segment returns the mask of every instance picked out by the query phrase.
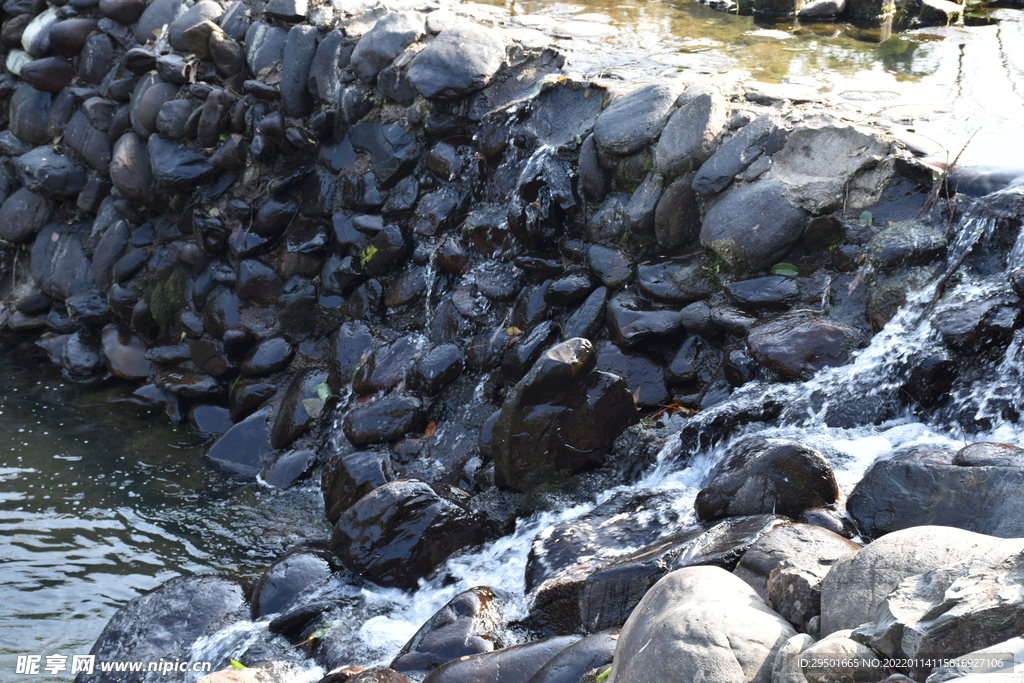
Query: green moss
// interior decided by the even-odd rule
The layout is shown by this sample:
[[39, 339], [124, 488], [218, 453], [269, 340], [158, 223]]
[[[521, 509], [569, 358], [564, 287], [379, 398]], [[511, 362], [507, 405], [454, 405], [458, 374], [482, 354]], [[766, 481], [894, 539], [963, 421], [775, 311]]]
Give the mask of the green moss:
[[184, 305], [184, 296], [190, 275], [190, 269], [188, 265], [178, 261], [164, 277], [158, 278], [155, 284], [147, 293], [145, 298], [154, 319], [160, 327], [162, 332], [166, 332], [177, 320], [178, 316]]

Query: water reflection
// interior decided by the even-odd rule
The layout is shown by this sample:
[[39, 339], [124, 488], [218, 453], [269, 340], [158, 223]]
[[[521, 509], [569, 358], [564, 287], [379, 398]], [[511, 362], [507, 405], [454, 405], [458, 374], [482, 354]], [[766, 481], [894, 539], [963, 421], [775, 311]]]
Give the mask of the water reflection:
[[319, 493], [313, 490], [276, 493], [226, 478], [203, 460], [200, 441], [186, 430], [172, 426], [163, 414], [150, 415], [131, 410], [123, 398], [124, 387], [74, 385], [48, 366], [14, 365], [7, 358], [7, 349], [0, 349], [5, 361], [0, 370], [0, 433], [5, 437], [0, 447], [0, 598], [0, 661], [9, 662], [14, 654], [86, 653], [111, 615], [130, 599], [176, 575], [214, 572], [244, 575], [258, 571], [298, 540], [295, 529], [314, 538], [327, 536]]

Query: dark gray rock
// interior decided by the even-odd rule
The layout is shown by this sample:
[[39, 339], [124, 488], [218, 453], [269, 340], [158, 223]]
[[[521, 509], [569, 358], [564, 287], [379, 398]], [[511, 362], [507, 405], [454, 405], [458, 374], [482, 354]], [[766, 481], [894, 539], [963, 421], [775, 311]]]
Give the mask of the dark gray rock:
[[486, 535], [486, 524], [483, 516], [470, 512], [465, 505], [468, 496], [451, 487], [433, 486], [419, 480], [405, 479], [384, 484], [362, 498], [340, 516], [332, 536], [331, 549], [351, 570], [380, 585], [410, 589], [416, 587], [418, 579], [426, 577], [455, 551], [484, 542]]
[[71, 118], [64, 131], [63, 141], [78, 157], [82, 159], [95, 171], [106, 174], [108, 170], [113, 148], [106, 132], [99, 130], [92, 125], [82, 111], [78, 111]]
[[149, 155], [146, 143], [135, 132], [127, 132], [117, 140], [114, 146], [109, 167], [111, 181], [125, 199], [149, 206], [155, 202], [153, 189], [154, 179]]
[[752, 325], [747, 340], [747, 346], [753, 359], [773, 372], [783, 376], [806, 381], [821, 369], [846, 364], [850, 359], [850, 352], [858, 346], [858, 335], [852, 330], [842, 325], [801, 314], [788, 314]]
[[156, 120], [162, 106], [167, 102], [176, 98], [179, 88], [175, 83], [164, 82], [155, 74], [148, 74], [141, 79], [133, 92], [132, 99], [129, 110], [133, 130], [141, 137], [148, 138], [150, 134], [156, 131]]
[[913, 266], [926, 264], [943, 256], [946, 252], [947, 240], [939, 231], [918, 221], [901, 221], [884, 228], [870, 240], [866, 250], [871, 263], [879, 271], [887, 274], [902, 266]]
[[364, 84], [373, 85], [379, 72], [386, 67], [409, 45], [425, 34], [425, 23], [423, 15], [417, 12], [391, 12], [383, 17], [366, 33], [360, 38], [351, 55], [351, 64], [356, 75]]
[[600, 464], [616, 436], [634, 420], [635, 407], [622, 379], [594, 370], [596, 360], [593, 347], [586, 339], [574, 338], [560, 344], [543, 354], [526, 376], [513, 388], [504, 404], [494, 429], [496, 477], [501, 484], [522, 491], [530, 490], [542, 484], [555, 483], [583, 468]]
[[325, 463], [322, 470], [320, 486], [324, 497], [326, 517], [334, 525], [342, 513], [353, 505], [361, 498], [394, 478], [391, 467], [390, 455], [386, 449], [357, 451], [333, 456]]
[[588, 221], [585, 228], [587, 239], [592, 242], [613, 246], [619, 241], [626, 227], [626, 208], [629, 203], [629, 196], [624, 193], [613, 193], [607, 197], [604, 203]]
[[680, 91], [677, 85], [659, 83], [645, 86], [614, 99], [598, 118], [594, 128], [594, 139], [599, 149], [620, 155], [630, 154], [650, 145], [661, 132], [667, 121]]
[[147, 146], [153, 179], [157, 182], [171, 188], [185, 190], [193, 187], [213, 174], [213, 169], [205, 156], [182, 145], [155, 135], [151, 135]]
[[58, 153], [48, 146], [38, 147], [16, 159], [14, 163], [22, 184], [32, 192], [55, 198], [73, 197], [84, 188], [87, 178], [86, 169], [68, 157]]
[[741, 444], [712, 470], [694, 503], [695, 511], [699, 519], [708, 521], [729, 517], [763, 514], [780, 514], [795, 518], [805, 509], [835, 503], [839, 495], [837, 482], [828, 461], [815, 449], [795, 443], [773, 444], [757, 439]]
[[888, 460], [874, 463], [851, 493], [847, 509], [866, 534], [876, 537], [896, 530], [923, 525], [949, 526], [1003, 538], [1024, 537], [1024, 508], [1021, 504], [1021, 492], [1024, 488], [1024, 470], [1002, 467], [939, 465]]
[[597, 366], [598, 370], [622, 377], [626, 381], [627, 388], [638, 405], [659, 406], [669, 403], [670, 395], [666, 385], [664, 371], [662, 367], [645, 356], [635, 353], [621, 350], [612, 343], [606, 341], [597, 343]]
[[104, 368], [104, 362], [97, 340], [91, 335], [87, 335], [80, 332], [74, 332], [67, 340], [61, 350], [60, 364], [62, 368], [72, 375], [90, 375], [98, 372]]
[[967, 445], [958, 451], [952, 461], [954, 465], [974, 467], [978, 466], [995, 467], [1024, 467], [1024, 449], [1007, 444], [988, 442], [977, 442]]
[[285, 29], [260, 22], [250, 24], [245, 34], [245, 57], [250, 70], [257, 75], [283, 59], [284, 51], [288, 37], [288, 33]]
[[0, 238], [8, 242], [19, 244], [31, 241], [50, 219], [53, 209], [51, 200], [42, 195], [34, 193], [26, 188], [19, 188], [7, 198], [0, 207]]
[[343, 422], [343, 428], [348, 439], [357, 446], [396, 441], [418, 427], [422, 421], [424, 413], [422, 403], [418, 398], [399, 394], [390, 394], [375, 399], [371, 402], [356, 407], [348, 411]]
[[785, 198], [783, 186], [771, 180], [760, 180], [747, 186], [733, 189], [721, 197], [709, 210], [704, 220], [700, 234], [701, 244], [719, 254], [730, 266], [742, 271], [762, 271], [771, 267], [790, 249], [803, 232], [806, 212], [790, 205]]
[[653, 306], [632, 292], [625, 290], [613, 296], [607, 307], [607, 324], [611, 338], [619, 344], [634, 345], [652, 337], [663, 337], [673, 334], [681, 328], [682, 320], [678, 311]]
[[699, 168], [693, 179], [692, 187], [695, 192], [701, 195], [713, 194], [721, 191], [731, 182], [735, 176], [742, 172], [763, 153], [769, 136], [781, 125], [779, 120], [774, 114], [764, 114], [746, 125], [730, 138], [705, 162]]
[[262, 410], [237, 423], [221, 436], [208, 450], [207, 457], [222, 466], [248, 476], [254, 476], [259, 473], [273, 455], [267, 444], [269, 432], [267, 425], [268, 410]]
[[562, 636], [513, 646], [492, 652], [472, 656], [451, 662], [435, 670], [424, 679], [424, 683], [521, 683], [529, 680], [540, 671], [542, 667], [555, 656], [580, 639], [580, 636]]
[[266, 11], [267, 15], [271, 18], [290, 23], [297, 23], [305, 20], [308, 12], [308, 4], [307, 0], [272, 0], [267, 4]]
[[408, 69], [409, 78], [421, 94], [428, 99], [453, 100], [484, 89], [505, 60], [505, 46], [501, 34], [494, 30], [472, 23], [454, 25], [446, 29], [432, 41], [413, 60]]
[[326, 371], [310, 369], [295, 376], [282, 398], [271, 436], [271, 446], [276, 449], [283, 449], [308, 429], [322, 414], [324, 407], [324, 400], [320, 394], [320, 386], [326, 382], [328, 376]]
[[723, 96], [715, 90], [692, 85], [685, 94], [690, 96], [690, 91], [699, 88], [703, 91], [692, 97], [674, 112], [666, 123], [654, 152], [654, 163], [658, 172], [667, 177], [673, 178], [697, 169], [715, 152], [718, 137], [728, 121], [729, 107]]
[[319, 588], [333, 576], [333, 569], [327, 552], [300, 549], [289, 553], [277, 561], [262, 575], [253, 588], [251, 602], [251, 613], [254, 620], [266, 616], [285, 612], [299, 605], [302, 599]]
[[31, 268], [32, 276], [42, 291], [52, 298], [63, 301], [85, 288], [91, 286], [93, 278], [91, 265], [86, 256], [79, 236], [74, 229], [52, 222], [39, 232], [33, 244], [31, 254]]
[[156, 31], [166, 24], [170, 24], [185, 11], [184, 3], [180, 0], [153, 0], [145, 9], [139, 19], [135, 31], [135, 36], [140, 44], [144, 44], [153, 39]]
[[[175, 577], [151, 592], [133, 599], [113, 616], [90, 651], [100, 661], [126, 660], [137, 656], [149, 661], [183, 661], [190, 657], [192, 645], [201, 637], [211, 635], [221, 628], [248, 615], [244, 588], [237, 580], [216, 576]], [[97, 667], [92, 674], [80, 673], [76, 680], [80, 683], [97, 683], [108, 679]], [[143, 673], [120, 676], [121, 681], [141, 682], [157, 680]]]
[[654, 221], [655, 236], [659, 245], [667, 250], [676, 249], [696, 240], [699, 235], [701, 227], [700, 211], [688, 175], [674, 181], [663, 193], [655, 210]]
[[293, 117], [302, 117], [311, 113], [313, 104], [308, 85], [312, 63], [317, 50], [317, 31], [313, 26], [293, 26], [289, 33], [283, 56], [282, 72], [280, 85], [282, 101], [286, 113]]
[[496, 631], [501, 621], [498, 602], [493, 591], [486, 587], [476, 587], [458, 594], [428, 620], [403, 647], [389, 667], [397, 672], [428, 672], [448, 662], [472, 655], [493, 651], [498, 637]]
[[20, 76], [23, 82], [38, 90], [46, 92], [57, 93], [69, 86], [76, 75], [76, 69], [66, 58], [54, 56], [30, 61], [22, 67]]
[[587, 251], [587, 264], [600, 282], [608, 287], [615, 288], [623, 287], [633, 276], [633, 268], [629, 260], [622, 251], [594, 243]]
[[47, 127], [49, 112], [53, 97], [52, 94], [38, 90], [23, 82], [15, 89], [10, 101], [8, 126], [18, 139], [30, 145], [42, 145], [49, 141], [49, 133]]
[[686, 303], [706, 298], [717, 291], [719, 285], [710, 264], [704, 253], [676, 258], [660, 258], [637, 265], [637, 284], [640, 291], [654, 300], [672, 303]]
[[96, 85], [100, 83], [105, 75], [109, 70], [109, 66], [113, 58], [113, 43], [111, 38], [103, 33], [95, 33], [89, 37], [78, 59], [78, 76], [83, 83]]
[[223, 12], [220, 5], [212, 0], [200, 0], [171, 22], [168, 28], [168, 37], [170, 44], [175, 50], [184, 51], [188, 49], [182, 38], [184, 32], [206, 21], [217, 21]]
[[602, 328], [605, 320], [605, 306], [610, 293], [607, 287], [599, 287], [592, 292], [578, 309], [567, 319], [563, 336], [567, 339], [579, 337], [594, 341]]
[[243, 376], [261, 376], [271, 374], [284, 368], [291, 359], [294, 352], [293, 346], [283, 337], [275, 337], [258, 342], [246, 356], [240, 365], [240, 371]]
[[587, 672], [611, 663], [618, 640], [618, 628], [588, 636], [570, 645], [553, 657], [530, 678], [526, 683], [579, 683]]
[[133, 24], [139, 20], [147, 6], [145, 0], [100, 0], [99, 5], [99, 10], [102, 15], [117, 22], [127, 26]]
[[187, 124], [195, 108], [195, 104], [190, 100], [185, 99], [181, 100], [173, 100], [166, 102], [161, 106], [156, 121], [156, 132], [160, 135], [171, 140], [180, 140], [185, 137]]
[[725, 288], [730, 297], [735, 303], [748, 308], [770, 310], [783, 310], [795, 303], [799, 296], [799, 286], [794, 278], [779, 276], [768, 276], [749, 280], [727, 283]]

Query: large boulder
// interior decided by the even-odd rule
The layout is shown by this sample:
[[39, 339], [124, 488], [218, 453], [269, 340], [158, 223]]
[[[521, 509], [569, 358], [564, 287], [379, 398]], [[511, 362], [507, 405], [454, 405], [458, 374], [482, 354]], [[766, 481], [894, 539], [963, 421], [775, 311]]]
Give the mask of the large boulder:
[[788, 623], [764, 604], [750, 586], [725, 570], [717, 567], [688, 567], [668, 574], [653, 586], [630, 616], [621, 632], [609, 683], [659, 683], [672, 680], [698, 680], [717, 683], [770, 683], [776, 652], [796, 633]]
[[505, 47], [501, 35], [492, 29], [467, 23], [453, 26], [443, 31], [421, 52], [413, 59], [408, 71], [408, 77], [423, 96], [429, 99], [449, 100], [458, 98], [483, 89], [505, 61]]
[[635, 418], [636, 410], [623, 378], [595, 370], [596, 356], [593, 345], [584, 338], [573, 338], [554, 346], [542, 355], [523, 379], [510, 391], [494, 426], [494, 457], [496, 478], [499, 484], [524, 492], [545, 484], [556, 484], [572, 473], [602, 463], [614, 440]]
[[665, 83], [657, 83], [642, 87], [615, 98], [597, 119], [594, 129], [594, 139], [599, 149], [621, 155], [630, 154], [650, 145], [665, 126], [680, 92], [679, 86]]
[[717, 465], [707, 477], [706, 483], [695, 499], [695, 508], [698, 518], [709, 521], [725, 517], [764, 514], [780, 514], [795, 518], [806, 509], [836, 502], [839, 495], [837, 482], [828, 462], [818, 450], [796, 443], [773, 443], [757, 440], [743, 444]]
[[703, 246], [714, 251], [735, 269], [742, 271], [759, 271], [769, 269], [791, 248], [803, 233], [807, 213], [786, 201], [784, 186], [775, 181], [763, 179], [748, 185], [733, 189], [721, 196], [706, 214], [700, 233], [700, 240]]
[[362, 36], [351, 54], [351, 63], [356, 76], [366, 84], [372, 84], [380, 71], [386, 67], [411, 43], [419, 39], [424, 33], [426, 28], [423, 15], [417, 12], [393, 12], [386, 15], [375, 24], [373, 28]]
[[950, 527], [924, 526], [902, 530], [886, 535], [854, 554], [838, 559], [821, 584], [821, 634], [826, 635], [842, 629], [855, 628], [874, 619], [876, 611], [883, 599], [905, 579], [971, 557], [1001, 558], [1024, 550], [1024, 539], [1001, 539]]
[[707, 161], [700, 166], [692, 181], [692, 189], [700, 195], [709, 195], [723, 190], [733, 179], [764, 153], [768, 138], [778, 129], [781, 122], [774, 114], [764, 114], [743, 127], [723, 144]]
[[[90, 652], [99, 661], [187, 661], [191, 655], [191, 647], [200, 637], [210, 635], [224, 626], [248, 617], [244, 588], [237, 580], [216, 576], [174, 577], [153, 591], [133, 599], [112, 617]], [[142, 671], [119, 674], [116, 680], [125, 683], [150, 683], [167, 679], [163, 673]], [[75, 683], [96, 683], [112, 680], [97, 667], [93, 674], [80, 673]]]
[[851, 493], [848, 503], [848, 511], [866, 533], [876, 537], [896, 530], [925, 525], [949, 526], [1003, 538], [1024, 537], [1024, 469], [1008, 467], [942, 465], [891, 459], [874, 463]]
[[918, 664], [910, 668], [910, 675], [920, 681], [933, 668], [928, 661], [937, 658], [955, 658], [1018, 636], [1024, 628], [1024, 556], [1018, 553], [1008, 557], [976, 557], [906, 579], [884, 599], [879, 609], [876, 622], [855, 634], [883, 654], [895, 658], [908, 658]]
[[717, 139], [728, 120], [729, 107], [724, 97], [712, 88], [701, 88], [702, 92], [690, 94], [697, 87], [686, 90], [688, 101], [673, 113], [666, 124], [654, 153], [654, 161], [657, 171], [670, 179], [698, 168], [715, 152]]
[[752, 325], [746, 343], [751, 356], [756, 362], [783, 377], [805, 381], [824, 368], [845, 365], [851, 358], [851, 351], [858, 346], [859, 338], [855, 331], [841, 324], [798, 313], [794, 313], [759, 322]]
[[408, 589], [415, 588], [419, 579], [425, 577], [457, 550], [483, 542], [487, 535], [487, 524], [480, 515], [470, 512], [466, 505], [466, 495], [453, 487], [434, 486], [412, 478], [387, 483], [369, 493], [340, 515], [332, 536], [331, 545], [333, 551], [352, 570], [377, 584]]

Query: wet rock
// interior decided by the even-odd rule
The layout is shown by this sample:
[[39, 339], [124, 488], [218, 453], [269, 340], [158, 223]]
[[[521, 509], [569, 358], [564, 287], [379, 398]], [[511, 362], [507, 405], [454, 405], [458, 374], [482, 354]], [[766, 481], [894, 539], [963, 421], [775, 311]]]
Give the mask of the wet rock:
[[328, 363], [332, 386], [338, 389], [349, 383], [363, 359], [363, 355], [372, 348], [374, 342], [370, 328], [363, 322], [344, 322], [333, 335]]
[[301, 549], [286, 555], [274, 563], [260, 578], [252, 589], [251, 610], [253, 620], [266, 616], [285, 612], [299, 604], [301, 600], [331, 578], [333, 568], [325, 551], [315, 551]]
[[882, 161], [889, 153], [889, 145], [872, 132], [825, 119], [802, 123], [789, 133], [784, 148], [772, 156], [772, 177], [786, 188], [786, 195], [794, 206], [819, 214], [845, 207], [859, 209], [872, 205], [878, 200], [892, 175], [892, 165]]
[[626, 289], [612, 297], [607, 308], [607, 323], [610, 335], [614, 341], [627, 345], [633, 345], [652, 337], [661, 337], [675, 333], [683, 325], [678, 311], [657, 308]]
[[598, 342], [597, 347], [597, 368], [601, 371], [622, 377], [626, 381], [627, 388], [638, 405], [657, 406], [668, 403], [670, 396], [665, 381], [664, 371], [657, 363], [639, 354], [623, 351], [610, 342]]
[[145, 357], [146, 345], [139, 337], [115, 325], [109, 325], [102, 330], [101, 341], [104, 358], [112, 374], [116, 377], [128, 380], [143, 380], [148, 378], [153, 369], [152, 363]]
[[544, 293], [545, 301], [553, 306], [572, 307], [585, 301], [593, 289], [593, 284], [590, 277], [584, 273], [578, 273], [569, 275], [554, 281]]
[[537, 360], [541, 354], [545, 350], [558, 340], [560, 332], [558, 325], [551, 321], [544, 321], [534, 326], [527, 334], [516, 337], [505, 353], [502, 362], [503, 375], [513, 381], [521, 379]]
[[495, 456], [496, 476], [501, 484], [522, 491], [533, 489], [538, 485], [555, 483], [575, 471], [601, 463], [613, 440], [634, 419], [635, 409], [623, 381], [619, 378], [593, 370], [596, 360], [593, 347], [586, 339], [574, 338], [560, 344], [543, 354], [526, 376], [509, 393], [494, 429], [496, 448]]
[[966, 295], [958, 288], [945, 295], [936, 308], [933, 324], [948, 346], [970, 352], [977, 352], [993, 346], [1006, 344], [1011, 338], [1019, 317], [1019, 301], [1015, 295], [1005, 290]]
[[[138, 656], [150, 661], [180, 661], [189, 659], [192, 645], [201, 637], [210, 635], [245, 616], [248, 611], [243, 587], [237, 580], [216, 576], [175, 577], [154, 590], [132, 600], [112, 617], [90, 652], [102, 661], [113, 661]], [[95, 683], [107, 677], [97, 669], [93, 674], [80, 673], [77, 680], [83, 683]]]
[[69, 373], [73, 375], [91, 375], [105, 368], [103, 358], [96, 340], [80, 332], [75, 332], [68, 338], [60, 352], [60, 365]]
[[530, 680], [555, 656], [580, 639], [579, 636], [561, 636], [505, 648], [492, 652], [472, 656], [453, 661], [435, 670], [424, 679], [424, 683], [515, 683]]
[[765, 605], [751, 588], [740, 579], [717, 567], [688, 567], [666, 575], [648, 592], [627, 621], [621, 632], [609, 683], [652, 683], [678, 677], [689, 678], [710, 670], [722, 678], [767, 683], [771, 680], [771, 671], [776, 653], [795, 632], [790, 625]]
[[641, 292], [657, 301], [676, 303], [686, 303], [708, 297], [719, 289], [711, 265], [703, 254], [677, 258], [661, 258], [637, 265], [637, 285]]
[[493, 651], [498, 640], [496, 632], [501, 623], [501, 619], [495, 594], [488, 587], [476, 587], [458, 594], [428, 620], [404, 646], [389, 667], [397, 672], [428, 672], [448, 662], [467, 656]]
[[202, 398], [206, 399], [223, 397], [226, 392], [225, 387], [214, 378], [208, 375], [182, 367], [168, 367], [159, 369], [154, 377], [155, 384], [165, 391], [187, 398]]
[[501, 35], [494, 30], [472, 23], [455, 25], [442, 31], [426, 48], [415, 57], [409, 67], [409, 78], [421, 94], [428, 99], [450, 100], [459, 98], [485, 88], [505, 60], [505, 46]]
[[418, 398], [396, 394], [390, 394], [351, 409], [347, 414], [342, 424], [345, 434], [353, 444], [358, 446], [395, 441], [410, 432], [415, 430], [422, 421], [424, 413], [422, 403]]
[[1024, 486], [1024, 470], [1001, 467], [963, 467], [955, 465], [940, 465], [888, 460], [874, 463], [851, 493], [847, 509], [866, 534], [876, 537], [896, 530], [923, 525], [944, 525], [1005, 538], [1024, 536], [1024, 511], [1020, 503], [1020, 492]]
[[780, 120], [774, 114], [764, 114], [741, 128], [737, 133], [730, 138], [704, 163], [700, 166], [692, 181], [692, 190], [701, 195], [710, 195], [725, 189], [735, 176], [742, 172], [764, 152], [768, 138], [780, 126]]
[[403, 335], [391, 343], [377, 348], [362, 361], [352, 376], [352, 388], [359, 394], [369, 394], [393, 389], [406, 380], [412, 369], [416, 358], [420, 356], [422, 349], [422, 340]]
[[228, 359], [224, 344], [220, 340], [200, 339], [190, 341], [190, 358], [201, 371], [217, 378], [222, 378], [229, 374], [233, 374], [237, 369], [234, 363]]
[[405, 258], [409, 250], [409, 244], [401, 229], [398, 225], [389, 224], [372, 238], [367, 246], [360, 255], [360, 263], [364, 272], [371, 276], [379, 276], [391, 271]]
[[243, 300], [252, 302], [263, 307], [271, 306], [279, 298], [281, 282], [276, 270], [255, 259], [247, 259], [239, 262], [237, 280], [235, 286], [235, 291]]
[[747, 582], [767, 604], [798, 628], [805, 628], [810, 618], [820, 615], [820, 585], [825, 576], [839, 558], [860, 550], [860, 546], [844, 538], [822, 528], [805, 524], [793, 524], [777, 527], [759, 539], [744, 554], [733, 573]]
[[233, 386], [229, 395], [229, 408], [232, 420], [237, 421], [249, 415], [265, 401], [276, 393], [276, 387], [270, 384], [256, 383], [251, 384], [240, 382]]
[[465, 366], [465, 354], [460, 346], [450, 343], [440, 345], [432, 349], [421, 358], [415, 367], [414, 380], [417, 386], [428, 395], [434, 394], [444, 386], [458, 378]]
[[0, 238], [8, 242], [19, 244], [32, 240], [35, 236], [48, 222], [53, 211], [51, 200], [41, 195], [24, 188], [19, 188], [7, 198], [0, 207]]
[[607, 287], [599, 287], [591, 293], [580, 307], [569, 318], [566, 322], [563, 336], [567, 339], [579, 337], [594, 341], [602, 328], [606, 318], [605, 307], [610, 292]]
[[732, 300], [739, 305], [754, 309], [777, 310], [783, 310], [795, 303], [799, 295], [799, 288], [794, 278], [779, 276], [769, 276], [765, 277], [729, 283], [724, 287]]
[[798, 516], [804, 509], [834, 503], [838, 497], [838, 486], [828, 461], [815, 449], [795, 443], [771, 445], [756, 440], [743, 444], [713, 469], [695, 501], [696, 515], [703, 520], [712, 520], [732, 516], [776, 513], [792, 517]]
[[289, 32], [284, 52], [280, 88], [285, 112], [290, 116], [297, 117], [308, 115], [312, 110], [313, 101], [308, 86], [310, 71], [316, 51], [317, 30], [311, 26], [294, 26]]
[[144, 44], [153, 39], [156, 31], [166, 24], [170, 24], [180, 15], [184, 12], [184, 5], [182, 0], [153, 0], [145, 9], [139, 18], [135, 31], [136, 38], [140, 44]]
[[261, 376], [271, 374], [286, 367], [292, 357], [294, 350], [291, 344], [285, 339], [281, 337], [276, 337], [258, 342], [244, 359], [240, 366], [242, 376]]
[[821, 584], [821, 634], [825, 635], [873, 621], [879, 605], [905, 579], [969, 558], [982, 557], [998, 560], [1012, 556], [1024, 549], [1024, 540], [1018, 538], [1006, 540], [949, 527], [923, 526], [894, 532], [872, 542], [856, 553], [838, 559]]
[[592, 134], [587, 136], [580, 148], [580, 153], [578, 163], [578, 171], [580, 179], [580, 190], [588, 200], [596, 202], [603, 199], [608, 189], [608, 175], [600, 165], [594, 136]]
[[267, 444], [269, 432], [267, 425], [268, 411], [262, 410], [237, 423], [221, 436], [207, 451], [207, 457], [219, 465], [247, 476], [256, 476], [273, 456]]
[[331, 542], [332, 550], [351, 570], [380, 585], [414, 589], [419, 579], [427, 576], [451, 554], [460, 549], [481, 543], [487, 535], [483, 518], [469, 511], [455, 489], [435, 487], [421, 481], [409, 479], [384, 484], [365, 496], [342, 514], [337, 522]]
[[283, 453], [272, 463], [266, 466], [260, 475], [260, 480], [270, 486], [284, 490], [290, 488], [306, 478], [318, 463], [317, 454], [309, 450], [294, 450]]
[[398, 123], [384, 124], [378, 121], [361, 123], [353, 127], [349, 134], [352, 146], [357, 150], [369, 153], [372, 158], [372, 172], [384, 187], [390, 187], [412, 170], [421, 152], [421, 146], [417, 139]]
[[110, 37], [102, 33], [97, 33], [88, 38], [78, 60], [78, 75], [83, 83], [96, 85], [100, 83], [107, 72], [113, 56], [113, 44]]
[[39, 232], [33, 244], [31, 254], [31, 267], [32, 277], [43, 292], [55, 299], [63, 301], [85, 288], [90, 287], [93, 281], [92, 267], [87, 258], [78, 235], [73, 230], [58, 224], [50, 223]]
[[618, 288], [623, 286], [632, 278], [633, 272], [632, 265], [622, 252], [605, 246], [594, 244], [587, 250], [587, 261], [590, 268], [597, 278], [607, 287]]
[[827, 321], [798, 314], [779, 317], [752, 325], [747, 340], [748, 348], [753, 359], [765, 367], [782, 376], [806, 381], [821, 369], [845, 364], [850, 358], [850, 352], [858, 346], [857, 335], [850, 329]]
[[326, 517], [333, 525], [343, 512], [351, 507], [361, 498], [394, 478], [389, 455], [386, 450], [366, 450], [340, 454], [333, 457], [323, 466], [320, 485], [324, 496]]
[[213, 174], [213, 170], [206, 157], [181, 145], [157, 135], [151, 135], [148, 142], [148, 149], [153, 177], [155, 181], [171, 188], [185, 190], [193, 187]]
[[154, 201], [153, 190], [154, 177], [151, 168], [151, 163], [145, 142], [135, 132], [128, 132], [119, 138], [113, 149], [109, 169], [111, 181], [124, 198], [148, 206]]
[[666, 84], [651, 84], [637, 89], [614, 99], [598, 118], [594, 128], [594, 139], [599, 148], [615, 154], [623, 155], [630, 154], [650, 145], [665, 126], [679, 93], [679, 86]]
[[918, 221], [903, 221], [888, 226], [875, 235], [868, 244], [866, 250], [871, 263], [880, 272], [888, 274], [901, 266], [910, 266], [923, 265], [941, 257], [946, 253], [947, 239], [937, 230]]
[[588, 672], [611, 663], [618, 638], [618, 628], [585, 637], [569, 646], [553, 657], [530, 678], [528, 683], [579, 683]]
[[395, 57], [411, 43], [419, 39], [425, 32], [424, 16], [417, 12], [393, 12], [386, 15], [375, 24], [373, 28], [361, 37], [351, 55], [351, 63], [356, 76], [367, 85], [372, 85], [380, 71], [391, 64]]
[[19, 139], [30, 145], [42, 145], [48, 142], [50, 138], [46, 123], [48, 119], [53, 96], [49, 93], [38, 90], [23, 82], [16, 88], [10, 100], [8, 127]]
[[22, 67], [20, 76], [23, 82], [40, 91], [58, 93], [69, 85], [76, 75], [76, 70], [72, 64], [62, 57], [48, 57], [41, 59], [33, 60]]
[[293, 378], [282, 400], [271, 437], [271, 445], [277, 449], [284, 448], [309, 428], [320, 416], [323, 410], [325, 401], [319, 387], [325, 383], [328, 377], [325, 371], [309, 370]]
[[200, 433], [206, 435], [221, 435], [233, 426], [229, 410], [221, 406], [205, 405], [201, 404], [192, 407], [189, 411], [189, 424]]
[[602, 244], [613, 245], [620, 239], [625, 228], [626, 214], [626, 207], [630, 199], [625, 193], [614, 193], [609, 196], [601, 207], [586, 224], [586, 234], [589, 241]]
[[82, 111], [78, 111], [71, 118], [64, 131], [63, 142], [93, 169], [101, 173], [107, 172], [111, 158], [112, 148], [108, 135], [92, 126]]
[[987, 442], [976, 442], [968, 445], [959, 450], [952, 461], [953, 465], [976, 467], [1024, 467], [1024, 449], [1007, 444]]
[[749, 185], [734, 189], [722, 196], [707, 212], [700, 233], [701, 244], [717, 253], [731, 266], [740, 271], [754, 271], [765, 270], [777, 262], [793, 245], [803, 232], [806, 213], [788, 203], [784, 195], [784, 186], [771, 180], [759, 180]]
[[87, 178], [85, 168], [66, 156], [56, 153], [49, 147], [38, 147], [17, 158], [14, 163], [21, 181], [26, 188], [35, 193], [57, 198], [74, 196], [84, 188]]
[[666, 124], [654, 152], [655, 167], [662, 175], [673, 178], [697, 169], [714, 153], [718, 136], [728, 121], [729, 109], [726, 101], [722, 95], [713, 89], [691, 86], [686, 93], [689, 97], [692, 90], [702, 89], [673, 113]]
[[142, 15], [147, 6], [145, 0], [100, 0], [99, 5], [99, 10], [102, 15], [117, 22], [127, 26], [135, 23]]

